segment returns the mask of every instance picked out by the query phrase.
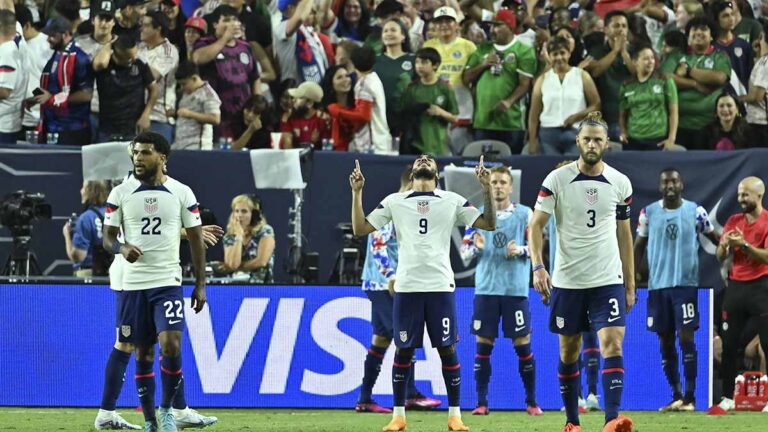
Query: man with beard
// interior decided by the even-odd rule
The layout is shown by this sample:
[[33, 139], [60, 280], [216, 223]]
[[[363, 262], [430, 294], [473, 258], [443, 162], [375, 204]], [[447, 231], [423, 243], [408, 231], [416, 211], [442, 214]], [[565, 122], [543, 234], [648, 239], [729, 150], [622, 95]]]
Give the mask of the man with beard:
[[[705, 235], [716, 245], [719, 241], [705, 209], [696, 203], [682, 198], [683, 181], [679, 172], [673, 168], [666, 168], [660, 174], [659, 190], [663, 198], [643, 208], [640, 214], [634, 248], [635, 268], [640, 269], [646, 250], [649, 271], [648, 286], [647, 326], [649, 331], [656, 332], [659, 338], [664, 373], [673, 391], [672, 402], [660, 408], [660, 411], [695, 411], [694, 395], [697, 372], [697, 353], [694, 341], [694, 332], [699, 326], [698, 302], [699, 270], [698, 250], [699, 246], [699, 234]], [[683, 370], [685, 378], [685, 392], [683, 395], [678, 367], [678, 354], [675, 347], [675, 334], [676, 330], [683, 356]]]
[[[135, 345], [136, 365], [136, 383], [145, 420], [145, 431], [177, 432], [171, 403], [181, 384], [181, 333], [184, 327], [184, 303], [178, 245], [180, 240], [181, 227], [185, 229], [190, 246], [196, 283], [192, 295], [192, 308], [197, 312], [201, 311], [206, 301], [205, 282], [205, 254], [200, 216], [196, 199], [190, 188], [165, 175], [163, 168], [170, 154], [170, 145], [161, 135], [151, 132], [144, 132], [135, 137], [131, 147], [134, 166], [134, 176], [140, 183], [125, 182], [113, 189], [108, 199], [104, 224], [107, 228], [103, 241], [105, 249], [121, 255], [130, 264], [123, 267], [122, 290], [118, 297], [118, 341]], [[159, 340], [161, 350], [162, 398], [157, 416], [155, 415], [154, 344]], [[116, 239], [122, 227], [124, 242]]]
[[58, 134], [58, 140], [48, 144], [85, 145], [90, 143], [90, 104], [92, 96], [94, 81], [93, 73], [88, 55], [79, 48], [73, 39], [71, 22], [62, 16], [58, 16], [49, 20], [42, 32], [47, 35], [49, 44], [54, 53], [43, 69], [40, 85], [41, 93], [26, 100], [28, 104], [41, 104], [43, 134], [54, 133]]
[[[604, 361], [602, 380], [605, 403], [605, 432], [630, 432], [633, 424], [630, 419], [619, 414], [624, 378], [622, 347], [625, 330], [625, 315], [635, 303], [634, 269], [631, 226], [629, 221], [633, 187], [626, 176], [603, 162], [602, 158], [608, 147], [608, 127], [599, 112], [592, 112], [580, 125], [577, 140], [580, 156], [578, 160], [555, 170], [546, 177], [541, 188], [530, 225], [529, 248], [533, 265], [534, 287], [551, 306], [549, 329], [559, 335], [560, 357], [558, 376], [567, 419], [563, 432], [580, 432], [578, 404], [580, 384], [579, 358], [581, 347], [581, 332], [593, 330], [597, 332]], [[550, 217], [555, 215], [558, 244], [552, 281], [543, 263], [542, 252], [542, 233]]]
[[457, 224], [492, 231], [496, 228], [496, 211], [490, 184], [490, 174], [483, 164], [482, 155], [475, 173], [483, 188], [484, 210], [482, 214], [460, 195], [437, 189], [438, 168], [434, 158], [423, 154], [414, 163], [412, 170], [412, 189], [387, 196], [366, 218], [362, 207], [362, 191], [365, 181], [358, 162], [349, 179], [352, 192], [352, 219], [354, 235], [366, 235], [381, 228], [390, 222], [394, 222], [398, 243], [398, 265], [395, 277], [389, 278], [390, 291], [394, 291], [393, 320], [393, 331], [397, 348], [393, 364], [392, 378], [394, 398], [393, 418], [383, 431], [401, 431], [406, 429], [405, 410], [406, 389], [414, 350], [422, 346], [425, 324], [432, 344], [438, 350], [442, 364], [442, 371], [448, 394], [448, 430], [453, 431], [469, 430], [462, 422], [459, 404], [461, 379], [460, 366], [455, 347], [458, 337], [454, 291], [455, 283], [450, 263], [450, 251], [451, 233]]
[[324, 112], [318, 109], [323, 97], [323, 89], [316, 83], [307, 81], [302, 83], [296, 88], [288, 90], [288, 94], [295, 99], [290, 117], [286, 120], [281, 122], [281, 131], [284, 135], [284, 147], [289, 148], [310, 142], [315, 149], [320, 151], [323, 139], [330, 138], [330, 117]]
[[[768, 212], [764, 211], [762, 200], [765, 193], [765, 183], [757, 177], [747, 177], [738, 184], [738, 201], [743, 213], [732, 215], [726, 223], [717, 250], [717, 258], [722, 261], [732, 256], [733, 262], [723, 302], [723, 319], [721, 335], [723, 341], [722, 364], [722, 388], [723, 398], [719, 405], [720, 409], [727, 411], [734, 409], [735, 404], [733, 400], [734, 382], [737, 375], [739, 339], [748, 320], [752, 317], [757, 317], [760, 340], [763, 351], [768, 353]], [[762, 411], [768, 412], [768, 407]]]
[[461, 252], [464, 257], [478, 256], [473, 318], [471, 332], [476, 335], [475, 379], [478, 397], [477, 407], [472, 415], [489, 415], [487, 395], [491, 372], [491, 355], [501, 320], [504, 337], [511, 339], [518, 358], [518, 370], [525, 388], [526, 413], [538, 417], [544, 413], [535, 401], [535, 362], [531, 346], [530, 309], [528, 299], [530, 283], [530, 260], [526, 240], [528, 223], [533, 211], [527, 206], [511, 201], [513, 179], [508, 167], [501, 166], [492, 169], [490, 182], [497, 210], [497, 230], [493, 233], [472, 228], [466, 229]]

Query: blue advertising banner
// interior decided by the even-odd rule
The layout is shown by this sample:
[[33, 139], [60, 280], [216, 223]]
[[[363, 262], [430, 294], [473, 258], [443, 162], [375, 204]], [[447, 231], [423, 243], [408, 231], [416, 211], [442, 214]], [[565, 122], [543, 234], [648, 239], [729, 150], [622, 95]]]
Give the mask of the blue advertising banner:
[[[196, 407], [244, 407], [353, 408], [358, 395], [366, 352], [371, 338], [370, 303], [359, 288], [331, 286], [209, 286], [208, 304], [199, 315], [190, 309], [187, 297], [186, 326], [183, 341], [183, 366], [187, 402]], [[0, 406], [97, 406], [101, 399], [104, 366], [115, 339], [115, 294], [103, 285], [26, 285], [0, 284], [0, 301], [4, 311], [0, 326], [4, 341], [0, 364]], [[662, 372], [657, 337], [646, 330], [646, 290], [639, 290], [639, 304], [629, 313], [623, 354], [626, 373], [623, 409], [655, 410], [669, 401], [670, 391]], [[544, 409], [560, 409], [561, 403], [557, 378], [558, 338], [547, 330], [548, 310], [539, 300], [539, 295], [531, 291], [532, 345], [536, 360], [537, 400]], [[494, 350], [489, 399], [493, 409], [524, 409], [524, 394], [511, 341], [499, 339]], [[470, 331], [473, 289], [461, 288], [456, 291], [461, 342], [457, 345], [462, 366], [462, 408], [473, 408], [476, 403], [473, 369], [475, 343]], [[706, 409], [709, 399], [711, 290], [699, 290], [701, 329], [695, 336], [698, 350], [697, 409]], [[416, 380], [419, 389], [448, 403], [436, 349], [417, 350]], [[373, 396], [383, 405], [392, 405], [391, 368], [393, 349], [388, 350]], [[138, 405], [131, 361], [118, 405], [131, 407]]]

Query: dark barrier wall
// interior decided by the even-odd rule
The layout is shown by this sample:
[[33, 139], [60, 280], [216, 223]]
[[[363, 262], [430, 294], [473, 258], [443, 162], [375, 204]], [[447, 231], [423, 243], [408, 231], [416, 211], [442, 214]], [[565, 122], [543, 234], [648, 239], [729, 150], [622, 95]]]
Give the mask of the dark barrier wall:
[[[371, 337], [370, 302], [359, 288], [330, 286], [208, 286], [208, 305], [197, 316], [189, 307], [188, 297], [185, 310], [186, 324], [182, 346], [186, 399], [192, 407], [270, 407], [353, 408], [363, 375], [363, 363]], [[27, 406], [96, 406], [100, 403], [105, 364], [115, 338], [115, 295], [104, 285], [0, 285], [0, 304], [4, 305], [0, 333], [6, 337], [0, 362], [0, 405]], [[639, 303], [628, 315], [624, 349], [626, 377], [622, 408], [633, 410], [655, 410], [669, 402], [670, 391], [663, 374], [656, 336], [646, 330], [646, 290], [639, 291]], [[531, 292], [532, 345], [536, 360], [537, 398], [543, 409], [556, 410], [562, 406], [557, 379], [558, 345], [556, 336], [548, 331], [548, 309], [540, 303], [538, 294]], [[510, 342], [497, 343], [492, 357], [493, 371], [489, 399], [495, 409], [524, 409], [524, 393], [517, 369], [517, 357]], [[470, 332], [473, 289], [459, 288], [456, 293], [457, 315], [460, 340], [457, 346], [462, 369], [462, 408], [471, 409], [476, 403], [473, 369], [475, 342]], [[710, 290], [699, 290], [699, 306], [702, 329], [695, 334], [698, 350], [697, 409], [706, 409], [709, 399], [710, 341]], [[439, 397], [447, 407], [439, 357], [435, 349], [417, 350], [416, 383], [422, 392]], [[389, 349], [373, 395], [380, 404], [391, 407], [391, 367], [394, 351]], [[138, 403], [133, 377], [135, 369], [131, 360], [118, 406], [135, 407]]]
[[[768, 150], [755, 149], [747, 151], [721, 152], [618, 152], [607, 156], [607, 162], [630, 177], [635, 191], [632, 213], [634, 227], [641, 207], [659, 199], [658, 174], [665, 166], [680, 169], [685, 182], [684, 198], [698, 202], [715, 215], [720, 225], [724, 225], [729, 215], [739, 210], [736, 200], [736, 190], [739, 180], [750, 175], [763, 176], [768, 162]], [[335, 255], [343, 245], [341, 232], [335, 228], [338, 223], [350, 220], [350, 197], [348, 177], [357, 157], [360, 161], [367, 180], [364, 195], [364, 206], [368, 212], [385, 196], [398, 188], [400, 172], [414, 157], [382, 157], [373, 155], [317, 152], [304, 163], [305, 180], [310, 184], [305, 195], [303, 221], [309, 249], [319, 252], [322, 273], [321, 282], [327, 281]], [[55, 215], [62, 217], [81, 210], [78, 192], [82, 181], [81, 156], [78, 150], [61, 150], [49, 147], [30, 149], [18, 147], [0, 147], [0, 192], [5, 193], [18, 189], [45, 193], [53, 206]], [[169, 166], [170, 175], [191, 186], [200, 202], [214, 210], [221, 225], [227, 222], [230, 198], [240, 193], [255, 191], [248, 153], [242, 152], [215, 152], [181, 151], [171, 154]], [[36, 222], [32, 244], [44, 269], [49, 268], [49, 274], [70, 274], [69, 264], [62, 260], [66, 259], [61, 231], [63, 220]], [[283, 266], [286, 253], [288, 207], [294, 202], [289, 191], [260, 190], [268, 220], [276, 231], [276, 271], [278, 280], [285, 280]], [[563, 157], [517, 156], [505, 160], [509, 165], [522, 170], [521, 203], [532, 206], [544, 178]], [[702, 252], [702, 286], [720, 286], [716, 262], [711, 253]], [[9, 252], [10, 240], [7, 229], [0, 229], [0, 263], [4, 262]], [[459, 259], [454, 246], [453, 261], [455, 273], [469, 273]], [[219, 259], [224, 255], [220, 245], [208, 251], [209, 259]], [[448, 162], [463, 163], [459, 158], [440, 159], [441, 166]], [[470, 279], [462, 279], [461, 284], [472, 284]]]

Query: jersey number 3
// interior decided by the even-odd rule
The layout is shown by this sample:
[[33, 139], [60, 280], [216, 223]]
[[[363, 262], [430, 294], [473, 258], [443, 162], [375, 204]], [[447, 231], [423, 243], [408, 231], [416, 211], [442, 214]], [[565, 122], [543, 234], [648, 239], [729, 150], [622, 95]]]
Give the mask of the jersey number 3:
[[587, 227], [591, 228], [595, 227], [596, 223], [595, 218], [596, 218], [596, 214], [595, 210], [591, 209], [590, 208], [587, 212], [588, 216]]
[[160, 235], [161, 233], [160, 227], [161, 221], [161, 217], [148, 218], [150, 217], [141, 218], [143, 225], [141, 229], [141, 235]]

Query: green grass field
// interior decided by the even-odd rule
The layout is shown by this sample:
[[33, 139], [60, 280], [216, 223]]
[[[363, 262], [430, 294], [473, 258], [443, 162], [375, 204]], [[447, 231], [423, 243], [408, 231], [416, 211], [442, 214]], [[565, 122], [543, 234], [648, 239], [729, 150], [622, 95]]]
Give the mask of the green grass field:
[[[219, 416], [219, 423], [206, 429], [206, 431], [287, 431], [295, 432], [314, 431], [351, 432], [379, 431], [388, 421], [390, 415], [372, 414], [357, 414], [350, 410], [290, 410], [204, 409], [200, 413]], [[689, 413], [663, 414], [651, 412], [630, 412], [625, 414], [634, 419], [637, 432], [709, 431], [714, 432], [768, 432], [768, 414], [756, 413], [737, 413], [724, 416], [711, 417], [701, 413]], [[93, 431], [93, 422], [97, 409], [51, 408], [53, 409], [4, 407], [0, 409], [0, 431], [12, 430], [21, 432], [44, 431]], [[544, 417], [532, 418], [521, 412], [492, 412], [488, 417], [474, 417], [465, 412], [464, 419], [472, 432], [558, 432], [562, 430], [564, 415], [558, 412], [546, 412]], [[429, 432], [446, 430], [446, 411], [433, 412], [408, 412], [408, 431]], [[585, 432], [601, 432], [603, 423], [602, 413], [592, 413], [582, 416], [582, 427]], [[144, 422], [140, 412], [121, 411], [126, 419], [137, 424]]]

